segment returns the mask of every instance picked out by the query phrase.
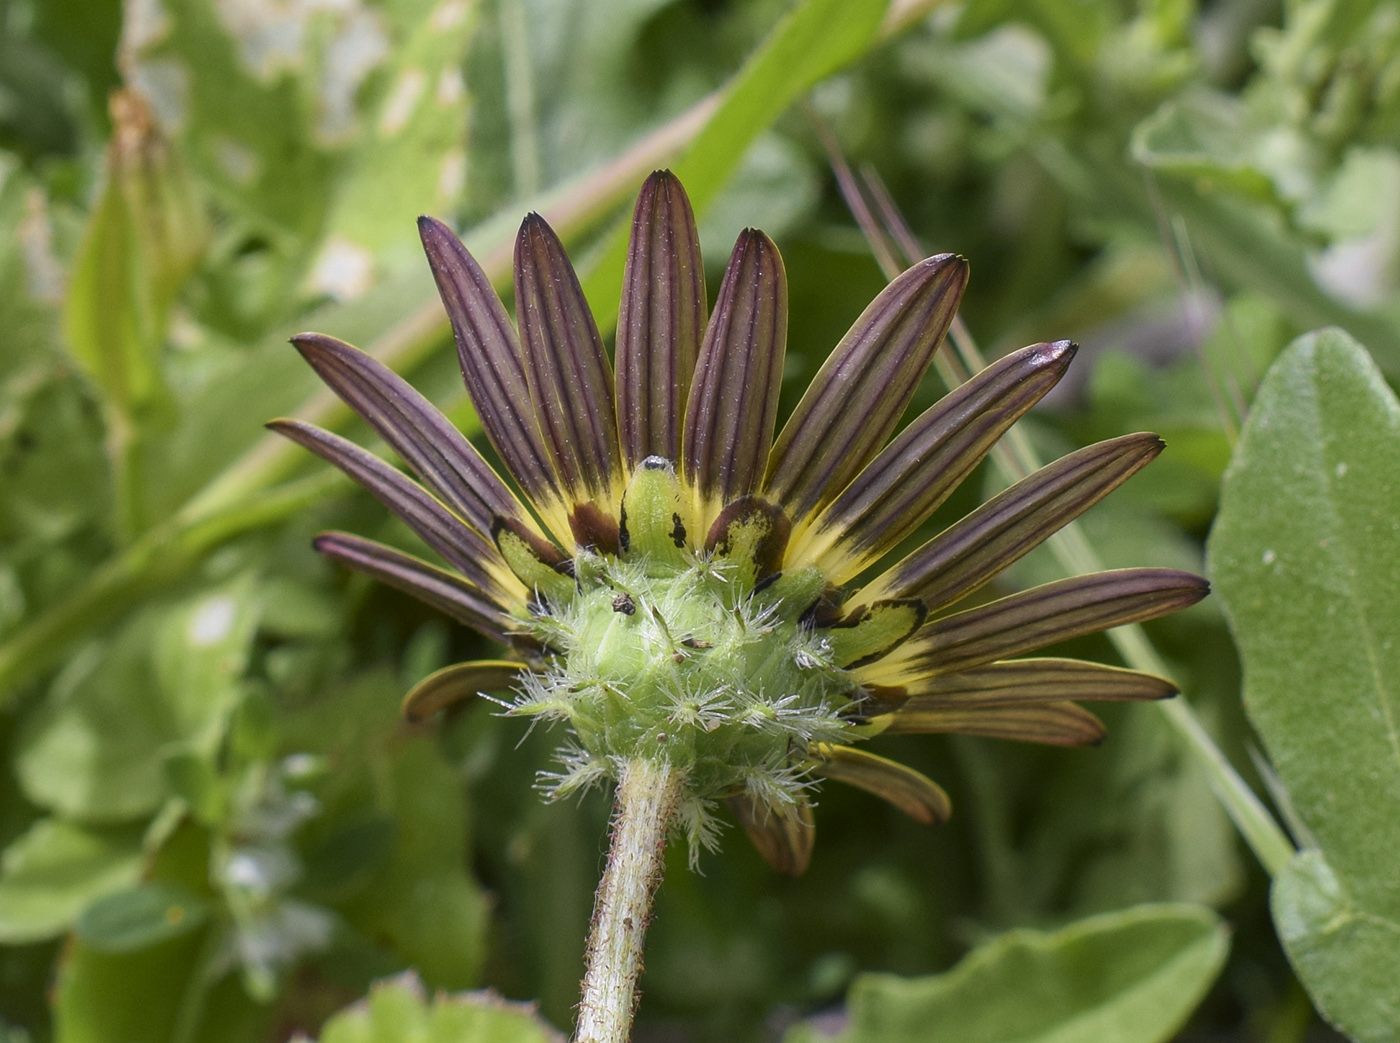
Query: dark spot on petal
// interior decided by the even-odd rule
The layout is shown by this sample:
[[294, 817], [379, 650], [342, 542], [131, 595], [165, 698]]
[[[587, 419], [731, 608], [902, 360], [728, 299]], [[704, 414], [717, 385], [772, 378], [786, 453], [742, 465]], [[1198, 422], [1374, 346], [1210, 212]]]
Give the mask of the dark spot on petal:
[[821, 596], [800, 615], [799, 625], [807, 629], [828, 628], [836, 624], [841, 619], [841, 607], [844, 599], [839, 588], [828, 585]]
[[619, 523], [601, 510], [593, 502], [576, 505], [570, 516], [569, 523], [577, 545], [582, 548], [591, 548], [600, 552], [616, 556], [621, 551]]
[[671, 534], [671, 538], [675, 546], [679, 549], [683, 549], [685, 545], [687, 535], [686, 530], [678, 513], [672, 513], [673, 526]]

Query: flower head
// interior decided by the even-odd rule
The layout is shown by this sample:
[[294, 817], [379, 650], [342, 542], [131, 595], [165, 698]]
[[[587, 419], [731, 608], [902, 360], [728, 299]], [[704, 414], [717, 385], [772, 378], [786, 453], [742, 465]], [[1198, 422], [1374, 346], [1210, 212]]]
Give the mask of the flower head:
[[947, 795], [924, 775], [853, 745], [881, 733], [948, 732], [1069, 745], [1096, 743], [1103, 726], [1073, 700], [1153, 699], [1175, 694], [1171, 683], [1148, 674], [1061, 658], [1017, 658], [1056, 642], [1169, 613], [1201, 599], [1208, 587], [1199, 577], [1168, 569], [1131, 569], [1074, 577], [959, 610], [954, 607], [1154, 458], [1163, 446], [1155, 434], [1133, 434], [1080, 449], [1015, 484], [851, 592], [845, 588], [919, 527], [1064, 372], [1076, 348], [1066, 341], [1033, 345], [1000, 359], [893, 434], [957, 309], [968, 271], [963, 259], [944, 253], [903, 272], [871, 303], [827, 360], [775, 439], [774, 432], [787, 329], [787, 282], [777, 246], [755, 229], [739, 235], [710, 315], [693, 213], [677, 179], [658, 171], [644, 185], [635, 212], [612, 367], [563, 246], [538, 214], [525, 218], [516, 244], [515, 283], [519, 335], [477, 263], [443, 223], [420, 219], [423, 242], [454, 331], [463, 375], [485, 433], [519, 489], [519, 497], [439, 412], [404, 381], [358, 349], [317, 333], [293, 341], [322, 378], [388, 442], [420, 482], [341, 437], [290, 419], [270, 425], [335, 464], [381, 499], [452, 567], [452, 572], [350, 533], [326, 533], [315, 541], [321, 553], [410, 593], [509, 648], [509, 658], [447, 667], [408, 694], [406, 713], [419, 719], [466, 693], [514, 688], [511, 713], [564, 722], [570, 734], [547, 788], [561, 794], [616, 775], [630, 758], [663, 759], [684, 778], [679, 818], [696, 844], [712, 838], [711, 805], [725, 799], [769, 862], [790, 873], [806, 867], [814, 832], [808, 788], [814, 775], [869, 789], [926, 823], [949, 815]]

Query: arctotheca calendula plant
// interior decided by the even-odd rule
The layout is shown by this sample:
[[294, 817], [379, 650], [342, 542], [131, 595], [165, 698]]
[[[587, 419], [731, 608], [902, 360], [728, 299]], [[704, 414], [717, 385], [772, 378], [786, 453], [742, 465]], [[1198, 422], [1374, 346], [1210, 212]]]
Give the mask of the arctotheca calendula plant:
[[514, 254], [518, 332], [476, 261], [443, 223], [421, 218], [422, 241], [454, 330], [463, 376], [485, 433], [514, 480], [514, 490], [433, 406], [395, 374], [358, 349], [317, 333], [293, 341], [317, 372], [401, 456], [419, 482], [346, 439], [292, 419], [270, 425], [342, 469], [386, 504], [451, 566], [451, 571], [350, 533], [324, 533], [315, 544], [324, 555], [411, 593], [505, 646], [506, 658], [448, 666], [408, 693], [404, 711], [416, 720], [477, 691], [514, 691], [509, 713], [563, 725], [559, 770], [543, 780], [554, 797], [609, 780], [617, 784], [611, 853], [598, 896], [576, 1038], [616, 1043], [629, 1036], [642, 939], [668, 833], [683, 833], [693, 853], [716, 842], [716, 808], [725, 802], [770, 864], [800, 874], [812, 856], [814, 781], [829, 777], [874, 792], [925, 823], [947, 818], [950, 802], [934, 781], [855, 745], [884, 733], [948, 732], [1071, 745], [1097, 742], [1102, 725], [1073, 700], [1156, 699], [1176, 692], [1164, 678], [1070, 659], [1020, 657], [1058, 641], [1173, 612], [1202, 598], [1205, 581], [1171, 569], [1130, 569], [1073, 577], [958, 610], [958, 604], [1154, 458], [1163, 446], [1155, 434], [1132, 434], [1080, 449], [1010, 487], [852, 592], [845, 588], [920, 526], [1013, 424], [1061, 378], [1076, 349], [1069, 341], [1037, 344], [1003, 357], [894, 433], [955, 314], [968, 272], [963, 259], [945, 254], [922, 260], [895, 279], [857, 319], [774, 438], [787, 323], [787, 281], [776, 245], [754, 229], [740, 234], [709, 315], [695, 221], [680, 182], [660, 171], [645, 182], [635, 213], [612, 365], [563, 246], [538, 214], [524, 219]]

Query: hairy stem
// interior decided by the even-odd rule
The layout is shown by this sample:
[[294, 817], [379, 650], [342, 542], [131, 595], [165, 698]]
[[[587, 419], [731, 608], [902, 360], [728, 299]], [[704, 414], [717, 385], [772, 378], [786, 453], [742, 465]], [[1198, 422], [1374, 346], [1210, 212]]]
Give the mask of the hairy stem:
[[629, 1037], [638, 994], [636, 986], [641, 971], [644, 935], [652, 910], [654, 895], [662, 876], [666, 835], [677, 806], [682, 775], [664, 761], [634, 759], [625, 764], [617, 787], [608, 862], [597, 892], [587, 954], [575, 1043], [624, 1043]]

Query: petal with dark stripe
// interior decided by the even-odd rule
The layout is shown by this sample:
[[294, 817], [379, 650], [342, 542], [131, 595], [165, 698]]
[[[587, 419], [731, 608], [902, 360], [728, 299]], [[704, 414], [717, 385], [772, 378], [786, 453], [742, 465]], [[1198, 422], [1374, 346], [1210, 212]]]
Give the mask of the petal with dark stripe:
[[905, 692], [909, 697], [903, 705], [918, 709], [947, 709], [985, 707], [1034, 702], [1067, 701], [1123, 701], [1156, 700], [1175, 696], [1179, 690], [1170, 680], [1151, 674], [1092, 662], [1061, 658], [1032, 658], [992, 663], [957, 673], [926, 677], [907, 684]]
[[393, 448], [437, 497], [482, 533], [488, 532], [494, 515], [508, 515], [527, 521], [528, 514], [480, 454], [447, 418], [402, 378], [364, 352], [334, 338], [310, 332], [293, 337], [292, 342], [324, 381]]
[[904, 641], [922, 625], [927, 614], [925, 606], [916, 599], [882, 600], [856, 609], [837, 624], [823, 632], [835, 665], [842, 668], [854, 668], [881, 658]]
[[515, 248], [516, 305], [530, 395], [549, 456], [560, 482], [572, 503], [596, 502], [615, 515], [621, 496], [621, 473], [613, 392], [613, 377], [600, 336], [574, 270], [554, 232], [539, 215], [531, 213], [521, 225]]
[[521, 672], [528, 669], [524, 663], [508, 660], [476, 660], [451, 665], [434, 672], [416, 684], [404, 698], [401, 709], [403, 716], [411, 722], [417, 723], [423, 721], [449, 706], [473, 698], [481, 692], [509, 691], [514, 688]]
[[698, 235], [690, 203], [678, 179], [668, 171], [656, 171], [643, 184], [635, 210], [623, 284], [616, 339], [616, 379], [619, 434], [624, 461], [630, 471], [651, 455], [673, 462], [678, 462], [684, 411], [706, 323], [707, 301]]
[[745, 792], [728, 798], [726, 802], [759, 852], [774, 870], [792, 876], [800, 876], [809, 866], [815, 838], [815, 824], [810, 803], [800, 796], [793, 806], [760, 804]]
[[853, 747], [830, 744], [818, 744], [812, 748], [812, 768], [817, 774], [861, 788], [889, 802], [916, 820], [924, 824], [946, 821], [951, 813], [951, 803], [945, 791], [921, 773], [904, 765]]
[[525, 588], [555, 605], [563, 605], [571, 598], [575, 589], [575, 582], [572, 576], [572, 559], [565, 558], [556, 547], [513, 519], [498, 517], [491, 528], [492, 537], [503, 559]]
[[415, 597], [462, 623], [504, 644], [509, 643], [512, 620], [485, 592], [469, 581], [414, 557], [379, 543], [346, 533], [331, 532], [317, 536], [313, 545], [322, 554], [350, 568], [368, 575]]
[[736, 581], [741, 589], [751, 588], [757, 581], [778, 571], [781, 565], [790, 529], [786, 516], [778, 507], [757, 497], [745, 496], [726, 505], [710, 528], [705, 545], [706, 551], [735, 565], [737, 569]]
[[899, 562], [857, 594], [852, 604], [869, 603], [879, 599], [915, 597], [933, 609], [950, 604], [982, 586], [1098, 501], [1156, 457], [1164, 446], [1156, 434], [1138, 433], [1088, 446], [1053, 462], [999, 494]]
[[882, 734], [913, 734], [952, 733], [1065, 746], [1095, 745], [1104, 738], [1105, 730], [1097, 716], [1070, 702], [1016, 704], [986, 708], [953, 708], [923, 709], [907, 705], [887, 718], [877, 718], [870, 723], [876, 727], [888, 722]]
[[1201, 600], [1210, 590], [1206, 579], [1173, 569], [1139, 568], [1094, 573], [1051, 582], [929, 623], [889, 656], [856, 672], [860, 682], [908, 686], [916, 677], [957, 672], [1114, 627], [1148, 620], [1180, 610]]
[[520, 598], [524, 591], [508, 570], [493, 544], [401, 472], [363, 448], [341, 437], [300, 421], [284, 419], [270, 422], [267, 426], [315, 453], [340, 469], [371, 493], [400, 518], [435, 551], [471, 581], [496, 595]]
[[427, 216], [419, 218], [420, 237], [454, 332], [463, 379], [486, 434], [513, 477], [546, 518], [551, 530], [561, 539], [569, 538], [563, 497], [534, 410], [519, 342], [502, 303], [479, 265], [447, 226]]
[[634, 470], [623, 500], [619, 540], [622, 552], [644, 555], [655, 564], [682, 568], [686, 561], [689, 533], [686, 517], [689, 507], [672, 461], [654, 455], [644, 458]]
[[700, 352], [687, 405], [682, 449], [684, 481], [692, 488], [696, 525], [704, 532], [724, 505], [757, 490], [772, 440], [786, 344], [787, 320], [787, 282], [780, 254], [771, 240], [760, 231], [749, 229], [739, 235], [724, 276]]
[[954, 316], [968, 277], [966, 261], [949, 253], [923, 260], [900, 275], [868, 306], [818, 372], [773, 446], [764, 485], [767, 496], [782, 504], [796, 523], [833, 499], [882, 448], [896, 426]]
[[947, 395], [908, 426], [804, 531], [794, 535], [789, 562], [821, 566], [835, 584], [847, 581], [917, 528], [978, 465], [998, 439], [1061, 378], [1074, 352], [1074, 344], [1066, 341], [1023, 348], [996, 362]]

